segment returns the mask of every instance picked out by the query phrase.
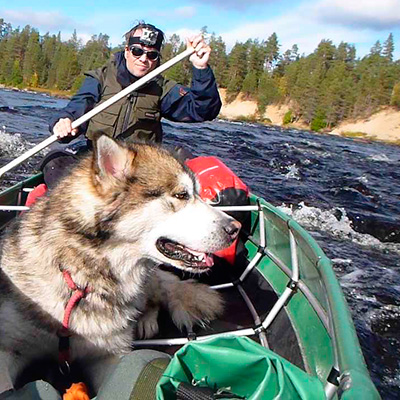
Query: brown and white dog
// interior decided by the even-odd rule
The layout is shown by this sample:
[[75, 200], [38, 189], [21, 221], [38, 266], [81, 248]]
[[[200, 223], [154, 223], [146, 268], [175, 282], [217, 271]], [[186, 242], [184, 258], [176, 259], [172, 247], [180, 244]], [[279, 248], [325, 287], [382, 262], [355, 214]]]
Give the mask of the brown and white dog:
[[225, 214], [204, 203], [198, 196], [198, 184], [193, 174], [166, 151], [158, 147], [143, 144], [122, 145], [104, 135], [96, 140], [93, 154], [84, 159], [49, 195], [42, 198], [10, 228], [3, 241], [0, 267], [0, 393], [13, 387], [17, 374], [31, 361], [44, 356], [58, 356], [58, 333], [65, 315], [65, 308], [73, 293], [63, 276], [66, 270], [77, 288], [89, 288], [87, 294], [72, 311], [69, 321], [71, 359], [95, 360], [129, 352], [133, 336], [150, 337], [158, 332], [157, 317], [160, 303], [168, 309], [175, 324], [180, 328], [190, 328], [196, 323], [213, 319], [221, 313], [223, 306], [220, 295], [206, 286], [192, 281], [181, 281], [172, 274], [157, 268], [162, 262], [192, 272], [201, 272], [209, 269], [213, 263], [211, 254], [230, 245], [239, 232], [240, 224]]

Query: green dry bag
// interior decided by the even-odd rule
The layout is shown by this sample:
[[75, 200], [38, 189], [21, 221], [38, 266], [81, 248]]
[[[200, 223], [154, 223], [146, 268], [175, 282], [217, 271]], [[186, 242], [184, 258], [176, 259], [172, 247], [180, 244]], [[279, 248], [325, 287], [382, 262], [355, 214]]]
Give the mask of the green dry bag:
[[325, 399], [323, 386], [317, 377], [311, 376], [288, 361], [248, 338], [228, 335], [223, 335], [205, 340], [189, 342], [176, 353], [158, 383], [157, 390], [157, 400], [175, 400], [182, 385], [186, 387], [190, 384], [198, 388], [211, 388], [214, 395], [202, 398], [260, 400], [279, 399]]

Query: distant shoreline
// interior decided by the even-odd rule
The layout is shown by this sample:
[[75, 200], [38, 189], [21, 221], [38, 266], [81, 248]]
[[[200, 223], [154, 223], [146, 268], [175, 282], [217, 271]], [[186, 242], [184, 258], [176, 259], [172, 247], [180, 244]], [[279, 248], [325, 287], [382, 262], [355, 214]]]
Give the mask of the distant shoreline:
[[0, 89], [4, 89], [20, 91], [31, 92], [47, 94], [51, 96], [60, 98], [69, 99], [72, 95], [70, 91], [66, 91], [53, 89], [42, 88], [34, 87], [36, 88], [28, 87], [20, 88], [7, 86], [2, 84], [0, 84]]
[[[387, 106], [367, 118], [355, 120], [356, 121], [345, 120], [332, 130], [323, 130], [321, 133], [353, 138], [367, 142], [376, 141], [382, 142], [390, 144], [400, 145], [400, 110]], [[219, 89], [223, 105], [220, 113], [219, 118], [228, 120], [239, 121], [252, 121], [262, 123], [262, 121], [257, 121], [255, 117], [257, 110], [257, 103], [243, 98], [241, 94], [231, 103], [226, 103], [225, 99], [226, 89]], [[291, 127], [302, 130], [310, 130], [309, 126], [303, 122], [299, 121], [288, 125], [283, 125], [283, 118], [286, 112], [290, 109], [288, 105], [268, 105], [263, 116], [263, 120], [269, 120], [268, 124], [283, 127]]]
[[[346, 120], [341, 123], [331, 131], [325, 130], [320, 133], [353, 138], [367, 142], [376, 141], [397, 145], [400, 145], [400, 110], [388, 106], [367, 118], [355, 120], [355, 121]], [[223, 120], [264, 123], [255, 118], [257, 110], [257, 104], [255, 101], [244, 99], [241, 93], [232, 103], [226, 103], [225, 97], [226, 89], [219, 89], [222, 101], [222, 108], [218, 118]], [[283, 118], [285, 114], [289, 109], [289, 105], [268, 105], [263, 117], [264, 121], [271, 121], [265, 125], [272, 125], [282, 127], [291, 127], [302, 130], [310, 130], [309, 126], [300, 121], [287, 125], [283, 125]], [[54, 97], [69, 99], [72, 95], [70, 91], [65, 91], [41, 88], [16, 88], [0, 85], [0, 88], [6, 89], [39, 93], [44, 93]]]

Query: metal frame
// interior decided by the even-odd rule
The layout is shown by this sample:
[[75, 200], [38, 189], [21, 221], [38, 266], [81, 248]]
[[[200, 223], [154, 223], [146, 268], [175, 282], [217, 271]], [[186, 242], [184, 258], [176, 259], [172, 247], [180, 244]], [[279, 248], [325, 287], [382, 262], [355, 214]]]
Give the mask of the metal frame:
[[[257, 252], [251, 260], [245, 270], [236, 282], [229, 282], [210, 287], [215, 290], [220, 290], [228, 288], [236, 287], [243, 298], [253, 318], [255, 324], [255, 328], [249, 328], [232, 331], [228, 331], [210, 335], [197, 336], [195, 340], [203, 340], [220, 335], [228, 334], [239, 336], [249, 336], [258, 335], [260, 341], [263, 346], [269, 348], [266, 335], [266, 331], [271, 325], [280, 311], [286, 306], [296, 291], [300, 290], [320, 319], [332, 341], [334, 352], [334, 364], [332, 371], [339, 371], [336, 344], [329, 321], [329, 317], [320, 303], [308, 287], [300, 278], [297, 247], [295, 235], [288, 219], [288, 225], [292, 270], [280, 259], [267, 248], [265, 229], [264, 209], [267, 207], [259, 203], [258, 205], [252, 206], [228, 206], [216, 207], [223, 211], [258, 211], [259, 225], [259, 235], [260, 241], [259, 245], [255, 241], [251, 239], [252, 243], [259, 246]], [[255, 308], [247, 294], [243, 288], [242, 284], [246, 278], [255, 267], [264, 255], [268, 256], [288, 277], [289, 281], [287, 286], [263, 321], [262, 322]], [[182, 345], [192, 340], [188, 338], [174, 338], [172, 339], [162, 339], [136, 340], [132, 342], [132, 346], [143, 346], [164, 345], [168, 346], [175, 345]], [[328, 399], [332, 399], [335, 395], [338, 389], [337, 385], [327, 381], [325, 385], [325, 393]]]

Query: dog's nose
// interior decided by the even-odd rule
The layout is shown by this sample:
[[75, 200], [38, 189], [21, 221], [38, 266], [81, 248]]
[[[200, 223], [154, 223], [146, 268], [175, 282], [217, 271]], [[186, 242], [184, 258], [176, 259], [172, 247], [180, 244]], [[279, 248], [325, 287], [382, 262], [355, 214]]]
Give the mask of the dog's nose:
[[241, 228], [241, 223], [235, 220], [234, 220], [224, 227], [225, 232], [232, 238], [232, 240], [236, 239], [236, 238], [238, 235]]

